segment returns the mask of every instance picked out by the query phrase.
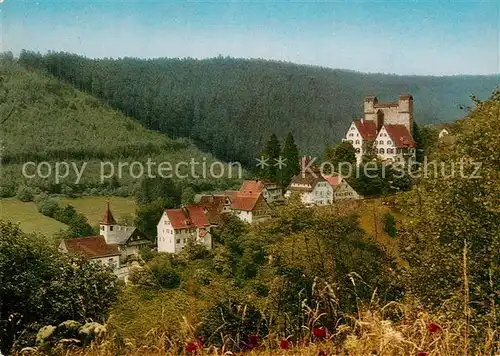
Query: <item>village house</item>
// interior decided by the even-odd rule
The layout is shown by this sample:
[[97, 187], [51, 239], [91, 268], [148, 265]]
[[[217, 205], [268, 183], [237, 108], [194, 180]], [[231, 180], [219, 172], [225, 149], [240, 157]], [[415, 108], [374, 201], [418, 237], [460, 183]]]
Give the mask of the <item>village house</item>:
[[284, 196], [288, 199], [294, 192], [300, 194], [302, 203], [306, 206], [312, 206], [316, 205], [319, 206], [332, 204], [334, 199], [332, 186], [328, 182], [321, 174], [319, 171], [304, 171], [293, 177]]
[[221, 194], [215, 195], [201, 195], [196, 204], [202, 206], [207, 217], [209, 221], [210, 225], [220, 225], [222, 222], [222, 218], [224, 214], [229, 214], [231, 211], [231, 201], [228, 195]]
[[262, 193], [238, 192], [232, 194], [231, 203], [231, 213], [243, 221], [250, 223], [261, 222], [267, 220], [271, 214], [271, 207], [264, 197]]
[[450, 130], [446, 127], [441, 127], [440, 132], [439, 130], [438, 138], [440, 139], [450, 134]]
[[[373, 149], [373, 151], [380, 159], [400, 163], [408, 163], [415, 160], [416, 152], [416, 144], [413, 138], [413, 97], [409, 94], [399, 96], [398, 102], [394, 103], [389, 103], [379, 102], [376, 96], [372, 96], [366, 97], [364, 103], [364, 118], [360, 120], [354, 120], [351, 124], [343, 140], [351, 143], [355, 149], [357, 162], [360, 163], [364, 154], [369, 149]], [[369, 145], [374, 145], [370, 148]]]
[[103, 216], [100, 221], [100, 235], [61, 240], [59, 249], [65, 253], [74, 254], [79, 254], [88, 259], [111, 266], [117, 276], [126, 276], [125, 266], [130, 257], [138, 255], [141, 249], [149, 247], [150, 243], [146, 236], [135, 227], [118, 224], [113, 216], [108, 202]]
[[336, 201], [348, 199], [353, 199], [355, 200], [364, 198], [354, 190], [348, 182], [339, 175], [336, 176], [324, 176], [325, 180], [329, 183], [333, 190], [334, 198], [335, 202]]
[[269, 180], [244, 180], [240, 188], [240, 192], [245, 193], [253, 194], [254, 193], [262, 193], [263, 198], [264, 198], [270, 206], [284, 203], [283, 191], [280, 185], [276, 182]]
[[157, 240], [158, 252], [165, 252], [177, 254], [181, 252], [190, 243], [199, 244], [203, 245], [208, 249], [212, 249], [212, 240], [210, 232], [210, 223], [208, 219], [203, 206], [199, 205], [188, 205], [178, 209], [166, 209], [157, 225]]
[[85, 237], [61, 240], [59, 247], [59, 250], [68, 254], [78, 254], [88, 259], [111, 267], [115, 273], [120, 269], [120, 261], [121, 253], [117, 244], [107, 244], [103, 236], [91, 236]]

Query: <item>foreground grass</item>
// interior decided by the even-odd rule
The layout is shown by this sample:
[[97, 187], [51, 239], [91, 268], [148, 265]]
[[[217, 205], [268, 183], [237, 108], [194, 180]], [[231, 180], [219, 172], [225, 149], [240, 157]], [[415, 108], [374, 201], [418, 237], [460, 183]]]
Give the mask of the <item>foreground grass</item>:
[[35, 232], [50, 236], [62, 229], [67, 229], [66, 225], [54, 219], [45, 216], [38, 212], [37, 208], [34, 202], [23, 202], [18, 200], [6, 199], [0, 199], [0, 219], [13, 222], [14, 223], [19, 223], [21, 229], [26, 232], [29, 233]]

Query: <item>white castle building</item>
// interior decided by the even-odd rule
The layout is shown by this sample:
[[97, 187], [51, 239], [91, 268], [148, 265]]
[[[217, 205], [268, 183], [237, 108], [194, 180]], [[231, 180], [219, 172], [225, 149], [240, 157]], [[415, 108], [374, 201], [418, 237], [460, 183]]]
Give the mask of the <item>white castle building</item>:
[[351, 143], [355, 149], [356, 153], [357, 162], [360, 163], [364, 154], [366, 154], [370, 144], [374, 152], [380, 159], [398, 163], [407, 163], [415, 159], [416, 149], [416, 144], [413, 138], [413, 97], [408, 94], [399, 96], [398, 102], [393, 103], [379, 102], [376, 96], [369, 96], [364, 99], [364, 118], [360, 120], [354, 120], [347, 131], [343, 140]]

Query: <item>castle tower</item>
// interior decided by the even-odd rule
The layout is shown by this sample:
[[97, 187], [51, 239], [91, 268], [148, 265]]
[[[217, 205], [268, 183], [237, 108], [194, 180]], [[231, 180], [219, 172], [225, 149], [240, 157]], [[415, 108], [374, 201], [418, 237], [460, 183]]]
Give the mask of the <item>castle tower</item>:
[[398, 121], [406, 126], [413, 136], [413, 122], [414, 118], [413, 113], [413, 97], [409, 94], [399, 95], [398, 106]]
[[376, 96], [366, 96], [364, 100], [364, 120], [369, 120], [376, 121], [377, 119], [375, 109], [376, 104], [377, 106], [378, 100]]
[[109, 202], [107, 202], [106, 210], [103, 216], [100, 221], [100, 233], [105, 239], [106, 243], [110, 244], [114, 244], [118, 243], [118, 225], [111, 212]]

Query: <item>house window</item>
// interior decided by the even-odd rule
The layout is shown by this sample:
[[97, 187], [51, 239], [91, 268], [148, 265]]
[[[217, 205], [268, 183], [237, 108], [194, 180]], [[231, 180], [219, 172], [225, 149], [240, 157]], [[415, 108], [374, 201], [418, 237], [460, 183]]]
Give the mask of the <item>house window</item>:
[[110, 231], [113, 231], [113, 225], [110, 226]]
[[105, 226], [101, 226], [101, 231], [105, 231]]
[[360, 148], [356, 148], [356, 153], [360, 153], [361, 152]]
[[355, 135], [352, 133], [350, 133], [349, 136], [352, 137]]
[[385, 143], [383, 142], [385, 141], [381, 140], [380, 139], [379, 144], [383, 145]]
[[384, 154], [385, 153], [384, 148], [380, 148], [379, 152], [380, 154]]
[[388, 154], [393, 154], [394, 150], [392, 148], [388, 148], [387, 151]]
[[108, 261], [108, 265], [113, 268], [115, 268], [115, 264], [116, 265], [114, 260], [113, 258], [109, 258]]
[[356, 144], [360, 144], [360, 141], [358, 140], [355, 141]]
[[180, 241], [182, 240], [178, 239], [176, 241], [177, 244], [180, 244]]

